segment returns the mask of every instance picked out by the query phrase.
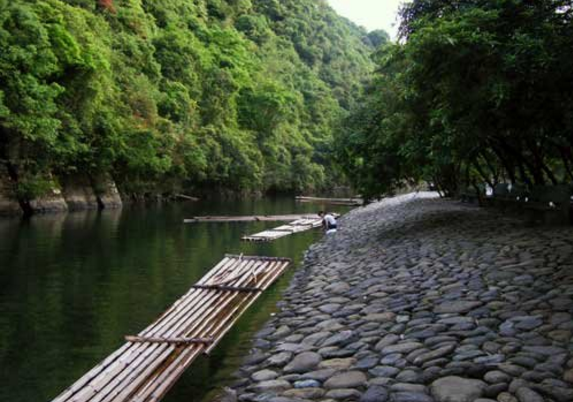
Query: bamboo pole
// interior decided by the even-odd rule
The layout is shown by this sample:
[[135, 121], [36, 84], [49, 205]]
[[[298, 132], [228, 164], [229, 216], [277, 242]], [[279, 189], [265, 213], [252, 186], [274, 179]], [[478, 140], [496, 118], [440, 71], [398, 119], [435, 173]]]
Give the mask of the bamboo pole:
[[138, 343], [153, 343], [183, 345], [196, 344], [200, 344], [207, 345], [213, 342], [213, 338], [200, 338], [178, 337], [169, 338], [157, 337], [147, 337], [131, 336], [127, 335], [129, 336], [125, 336], [125, 340], [129, 342]]
[[194, 285], [193, 288], [200, 289], [225, 290], [224, 291], [246, 292], [260, 292], [261, 290], [260, 288], [254, 287], [237, 287], [221, 285]]

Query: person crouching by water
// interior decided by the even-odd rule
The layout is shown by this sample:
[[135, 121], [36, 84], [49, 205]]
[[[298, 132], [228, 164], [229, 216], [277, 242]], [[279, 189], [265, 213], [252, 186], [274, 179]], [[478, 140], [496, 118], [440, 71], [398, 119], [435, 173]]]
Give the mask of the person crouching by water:
[[322, 218], [322, 226], [325, 230], [327, 234], [336, 233], [337, 229], [337, 223], [336, 219], [333, 215], [329, 213], [325, 213], [324, 211], [319, 211], [318, 215]]

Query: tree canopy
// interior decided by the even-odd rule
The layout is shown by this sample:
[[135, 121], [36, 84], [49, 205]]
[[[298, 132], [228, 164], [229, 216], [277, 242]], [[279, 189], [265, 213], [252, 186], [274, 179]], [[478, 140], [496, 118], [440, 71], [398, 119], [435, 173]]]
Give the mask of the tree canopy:
[[572, 135], [573, 121], [573, 30], [571, 1], [479, 0], [416, 0], [403, 6], [401, 13], [401, 40], [378, 50], [374, 57], [377, 67], [364, 95], [339, 132], [337, 142], [338, 158], [357, 187], [367, 195], [373, 196], [386, 193], [407, 182], [432, 181], [447, 194], [454, 194], [463, 186], [484, 182], [494, 185], [502, 181], [526, 185], [563, 184], [573, 181]]
[[17, 178], [20, 189], [32, 189], [30, 197], [41, 193], [44, 181], [67, 175], [111, 173], [124, 193], [172, 191], [179, 188], [226, 188], [234, 190], [297, 191], [322, 188], [335, 181], [340, 173], [333, 164], [332, 138], [338, 120], [354, 107], [373, 64], [368, 56], [373, 48], [366, 32], [334, 13], [323, 0], [162, 0], [22, 0], [15, 2], [0, 0], [0, 159]]

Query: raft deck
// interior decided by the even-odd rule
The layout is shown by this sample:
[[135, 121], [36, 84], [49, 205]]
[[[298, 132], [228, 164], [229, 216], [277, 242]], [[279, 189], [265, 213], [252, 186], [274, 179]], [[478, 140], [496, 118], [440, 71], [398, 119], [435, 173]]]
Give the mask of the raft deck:
[[120, 402], [129, 401], [146, 402], [159, 401], [200, 353], [209, 353], [229, 330], [241, 315], [290, 265], [291, 259], [280, 258], [228, 255], [152, 324], [135, 336], [126, 336], [126, 343], [58, 396], [53, 402]]
[[283, 215], [264, 215], [242, 216], [201, 216], [184, 219], [184, 223], [194, 223], [211, 222], [215, 223], [236, 222], [247, 222], [270, 221], [283, 221], [288, 222], [301, 219], [320, 219], [318, 215], [314, 214], [287, 214]]
[[363, 200], [360, 198], [332, 198], [320, 197], [300, 196], [296, 196], [296, 201], [304, 203], [318, 203], [336, 205], [355, 206], [359, 206], [363, 204]]
[[[299, 219], [285, 225], [270, 229], [251, 235], [242, 237], [242, 241], [257, 242], [270, 242], [289, 235], [305, 231], [322, 226], [322, 218], [318, 217], [314, 218], [309, 218]], [[338, 217], [337, 213], [332, 215]]]

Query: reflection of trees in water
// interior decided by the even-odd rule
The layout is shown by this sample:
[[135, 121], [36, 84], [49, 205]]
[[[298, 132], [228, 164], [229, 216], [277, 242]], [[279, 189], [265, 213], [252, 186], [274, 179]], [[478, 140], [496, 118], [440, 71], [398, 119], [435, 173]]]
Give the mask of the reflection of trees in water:
[[[259, 214], [315, 212], [313, 205], [297, 205], [293, 199], [278, 198], [272, 199], [171, 204], [161, 207], [125, 207], [121, 210], [90, 211], [51, 215], [37, 215], [28, 220], [0, 220], [0, 366], [12, 368], [5, 376], [7, 387], [0, 389], [0, 398], [17, 402], [52, 398], [104, 358], [121, 343], [124, 335], [136, 333], [145, 327], [186, 291], [226, 253], [283, 256], [299, 260], [309, 244], [321, 235], [320, 231], [297, 234], [270, 244], [250, 244], [239, 241], [242, 235], [274, 226], [274, 222], [185, 225], [183, 219], [190, 216], [213, 214]], [[263, 296], [215, 351], [215, 357], [199, 361], [165, 400], [182, 400], [190, 395], [202, 395], [217, 383], [212, 378], [228, 380], [241, 352], [249, 347], [249, 336], [268, 317], [294, 269]], [[23, 387], [24, 381], [35, 387]]]

